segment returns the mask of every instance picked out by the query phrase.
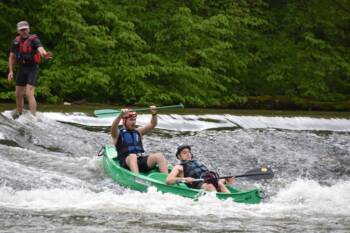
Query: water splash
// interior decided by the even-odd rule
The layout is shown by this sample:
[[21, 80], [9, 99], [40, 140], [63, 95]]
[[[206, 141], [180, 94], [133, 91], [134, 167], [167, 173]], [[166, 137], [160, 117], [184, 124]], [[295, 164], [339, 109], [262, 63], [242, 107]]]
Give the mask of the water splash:
[[[0, 210], [0, 222], [7, 226], [25, 226], [31, 221], [45, 223], [49, 227], [56, 223], [60, 229], [62, 220], [76, 223], [71, 226], [75, 231], [84, 232], [75, 228], [83, 224], [100, 229], [119, 229], [114, 219], [121, 219], [124, 227], [139, 231], [148, 227], [151, 232], [169, 230], [218, 231], [274, 231], [285, 232], [292, 229], [297, 232], [303, 231], [304, 225], [312, 232], [322, 231], [322, 227], [332, 231], [346, 232], [349, 228], [349, 186], [350, 168], [349, 120], [309, 118], [214, 115], [160, 115], [159, 128], [144, 138], [144, 145], [147, 151], [162, 151], [171, 163], [177, 163], [174, 155], [177, 144], [185, 142], [192, 145], [196, 158], [204, 162], [210, 169], [218, 171], [222, 175], [239, 174], [263, 164], [269, 165], [275, 171], [275, 178], [268, 183], [254, 182], [246, 180], [238, 180], [235, 186], [244, 187], [260, 186], [269, 197], [260, 205], [247, 205], [235, 203], [229, 200], [220, 201], [213, 195], [203, 196], [197, 201], [169, 194], [162, 194], [151, 188], [147, 193], [127, 190], [117, 185], [102, 172], [101, 159], [95, 155], [102, 145], [111, 143], [109, 134], [100, 129], [111, 125], [112, 118], [100, 119], [80, 113], [67, 114], [59, 113], [39, 113], [37, 122], [25, 116], [15, 121], [6, 112], [1, 114], [0, 131]], [[143, 124], [149, 121], [151, 115], [139, 115], [138, 122]], [[32, 226], [33, 232], [40, 230], [36, 224]], [[19, 227], [11, 232], [23, 231], [24, 227]], [[84, 126], [96, 127], [96, 131], [88, 129]], [[80, 216], [85, 216], [86, 221], [81, 221]]]
[[100, 192], [93, 192], [88, 189], [64, 189], [60, 188], [48, 189], [43, 188], [39, 189], [16, 191], [7, 187], [0, 187], [0, 206], [21, 209], [44, 210], [88, 210], [120, 212], [148, 213], [165, 215], [200, 216], [220, 215], [220, 218], [251, 216], [252, 214], [256, 216], [286, 217], [302, 215], [331, 215], [349, 217], [350, 209], [350, 182], [341, 181], [332, 186], [323, 186], [314, 181], [306, 180], [297, 180], [279, 191], [277, 195], [271, 199], [270, 203], [264, 203], [256, 205], [248, 205], [236, 203], [231, 200], [227, 200], [223, 201], [216, 198], [214, 194], [200, 197], [198, 201], [171, 194], [164, 194], [158, 191], [154, 188], [150, 188], [147, 193], [141, 193], [136, 191], [124, 190], [122, 194], [115, 193], [111, 190], [107, 190]]
[[[277, 129], [300, 130], [330, 131], [345, 132], [350, 132], [350, 119], [338, 119], [334, 118], [330, 119], [306, 117], [275, 117], [253, 116], [236, 116], [227, 114], [223, 115], [205, 114], [207, 115], [179, 115], [175, 114], [167, 115], [159, 114], [158, 124], [157, 128], [178, 131], [197, 131], [210, 129], [231, 128], [235, 128], [239, 127], [247, 129], [257, 129], [272, 128]], [[60, 121], [90, 126], [110, 126], [115, 118], [96, 118], [80, 113], [67, 114], [57, 113], [43, 113], [47, 118]], [[143, 125], [149, 122], [150, 115], [146, 114], [138, 114], [138, 124]]]

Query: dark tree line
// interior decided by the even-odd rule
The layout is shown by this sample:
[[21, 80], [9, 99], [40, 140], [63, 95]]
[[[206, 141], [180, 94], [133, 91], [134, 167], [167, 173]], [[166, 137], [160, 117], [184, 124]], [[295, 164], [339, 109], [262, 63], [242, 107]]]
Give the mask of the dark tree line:
[[9, 47], [16, 34], [16, 23], [21, 20], [27, 20], [31, 25], [31, 32], [39, 35], [45, 47], [54, 53], [54, 60], [42, 64], [37, 90], [38, 101], [53, 103], [85, 99], [91, 102], [107, 102], [125, 104], [171, 104], [180, 102], [193, 106], [244, 106], [251, 100], [261, 101], [267, 98], [288, 104], [292, 102], [298, 106], [307, 106], [315, 102], [346, 103], [335, 109], [350, 109], [350, 0], [344, 0], [210, 0], [118, 0], [2, 0], [0, 4], [0, 68], [0, 101], [12, 101], [14, 97], [14, 84], [7, 82], [7, 65]]

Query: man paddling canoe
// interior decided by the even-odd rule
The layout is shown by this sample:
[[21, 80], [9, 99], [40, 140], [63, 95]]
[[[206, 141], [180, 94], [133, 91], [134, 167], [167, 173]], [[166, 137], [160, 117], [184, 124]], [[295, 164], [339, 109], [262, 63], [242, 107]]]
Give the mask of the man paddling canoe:
[[[226, 182], [231, 184], [235, 181], [233, 177], [225, 179], [219, 179], [215, 172], [210, 172], [206, 166], [196, 160], [194, 160], [191, 152], [191, 148], [188, 144], [177, 148], [176, 157], [182, 162], [179, 164], [174, 166], [174, 167], [167, 177], [167, 184], [173, 184], [183, 182], [191, 188], [198, 189], [203, 189], [209, 191], [230, 192], [225, 186]], [[204, 178], [204, 181], [194, 181], [200, 178]]]
[[[158, 165], [160, 172], [168, 173], [168, 169], [167, 162], [163, 155], [160, 152], [156, 153], [151, 153], [150, 155], [146, 156], [143, 155], [144, 151], [142, 143], [142, 136], [146, 134], [156, 127], [157, 123], [157, 117], [156, 106], [150, 106], [149, 109], [152, 115], [150, 123], [149, 123], [142, 127], [136, 129], [136, 123], [137, 113], [127, 109], [123, 109], [117, 118], [112, 122], [111, 132], [114, 144], [118, 153], [118, 157], [117, 158], [120, 164], [125, 168], [130, 170], [135, 173], [143, 172], [147, 172], [157, 165]], [[123, 121], [123, 128], [119, 130], [118, 126], [121, 120]]]

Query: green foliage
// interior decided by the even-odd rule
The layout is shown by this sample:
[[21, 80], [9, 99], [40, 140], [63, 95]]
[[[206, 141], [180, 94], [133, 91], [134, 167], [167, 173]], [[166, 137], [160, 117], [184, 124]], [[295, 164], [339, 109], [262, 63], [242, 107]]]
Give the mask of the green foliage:
[[16, 34], [16, 23], [21, 20], [28, 20], [31, 25], [31, 32], [38, 34], [45, 47], [53, 52], [54, 59], [41, 65], [40, 78], [38, 82], [37, 95], [38, 100], [52, 103], [83, 100], [95, 102], [117, 102], [123, 104], [172, 104], [181, 102], [189, 106], [236, 106], [246, 102], [248, 96], [285, 96], [291, 99], [309, 99], [315, 101], [347, 101], [350, 97], [350, 9], [348, 0], [292, 1], [258, 0], [254, 1], [210, 0], [172, 1], [141, 0], [137, 1], [89, 0], [9, 0], [0, 2], [0, 26], [2, 30], [0, 37], [0, 77], [0, 100], [7, 101], [14, 99], [14, 84], [7, 83], [7, 64], [9, 47]]

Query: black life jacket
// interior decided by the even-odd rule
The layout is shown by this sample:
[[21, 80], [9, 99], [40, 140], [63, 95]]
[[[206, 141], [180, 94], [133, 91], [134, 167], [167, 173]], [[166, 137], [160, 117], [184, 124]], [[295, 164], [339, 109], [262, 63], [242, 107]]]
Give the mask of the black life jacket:
[[209, 171], [207, 167], [203, 164], [199, 162], [196, 160], [184, 160], [179, 164], [183, 166], [184, 176], [185, 177], [191, 177], [197, 179], [201, 178], [201, 176], [205, 173]]
[[17, 36], [16, 39], [15, 39], [18, 45], [18, 48], [16, 56], [16, 62], [20, 64], [39, 64], [41, 60], [41, 56], [38, 50], [34, 50], [32, 43], [37, 37], [36, 35], [29, 35], [27, 39], [22, 40], [20, 36]]
[[116, 145], [116, 149], [118, 153], [118, 156], [126, 155], [131, 154], [137, 154], [144, 153], [144, 151], [143, 147], [140, 133], [136, 130], [131, 131], [124, 128], [120, 130], [118, 140]]

